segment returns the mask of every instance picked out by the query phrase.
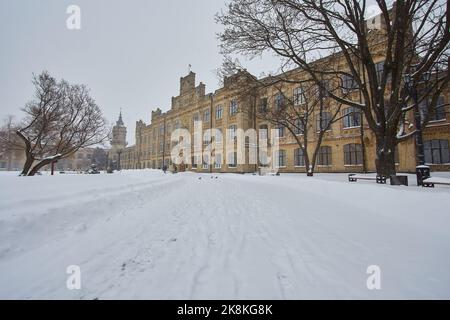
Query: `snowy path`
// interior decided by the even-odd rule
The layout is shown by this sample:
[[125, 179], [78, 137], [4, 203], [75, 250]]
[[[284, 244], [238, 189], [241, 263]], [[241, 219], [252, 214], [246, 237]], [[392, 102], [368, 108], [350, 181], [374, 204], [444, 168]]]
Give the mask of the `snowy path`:
[[[2, 190], [0, 206], [0, 298], [49, 298], [98, 299], [119, 298], [179, 299], [280, 299], [327, 298], [450, 298], [450, 213], [450, 189], [419, 190], [415, 187], [394, 187], [365, 183], [352, 184], [343, 182], [297, 176], [263, 177], [247, 175], [218, 175], [218, 179], [211, 179], [211, 175], [198, 175], [190, 173], [167, 175], [154, 171], [137, 171], [113, 175], [37, 177], [30, 180], [4, 175], [0, 176]], [[80, 265], [82, 274], [82, 289], [70, 291], [65, 286], [67, 265]], [[366, 288], [366, 270], [369, 265], [379, 265], [382, 273], [382, 290], [372, 291]], [[22, 200], [17, 190], [27, 193]]]

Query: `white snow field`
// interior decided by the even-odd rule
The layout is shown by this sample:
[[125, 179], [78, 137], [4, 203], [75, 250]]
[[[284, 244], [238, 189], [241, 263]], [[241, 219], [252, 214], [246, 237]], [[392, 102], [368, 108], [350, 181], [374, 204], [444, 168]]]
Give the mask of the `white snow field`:
[[[98, 175], [70, 175], [19, 177], [12, 173], [0, 173], [0, 298], [79, 299], [352, 299], [450, 298], [450, 187], [441, 186], [433, 189], [379, 185], [372, 181], [349, 183], [345, 174], [318, 175], [312, 178], [301, 175], [262, 176], [225, 174], [215, 175], [190, 173], [168, 174], [151, 170], [142, 170]], [[69, 290], [66, 286], [68, 265], [78, 265], [81, 270], [81, 290]], [[381, 290], [369, 290], [366, 284], [370, 264], [380, 266]]]

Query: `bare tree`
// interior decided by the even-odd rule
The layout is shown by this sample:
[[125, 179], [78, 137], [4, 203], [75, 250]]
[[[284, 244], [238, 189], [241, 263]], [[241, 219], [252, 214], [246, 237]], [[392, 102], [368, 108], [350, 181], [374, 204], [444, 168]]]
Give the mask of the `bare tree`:
[[23, 110], [27, 114], [20, 128], [16, 132], [25, 146], [26, 161], [21, 175], [33, 175], [44, 166], [71, 155], [81, 148], [99, 144], [108, 138], [105, 122], [100, 109], [91, 96], [88, 89], [83, 85], [71, 85], [63, 80], [58, 82], [46, 72], [33, 77], [33, 83], [36, 89], [35, 98], [27, 104]]
[[225, 56], [221, 71], [216, 74], [224, 76], [225, 82], [231, 82], [234, 87], [235, 93], [241, 102], [238, 110], [246, 114], [251, 118], [255, 118], [279, 128], [286, 129], [295, 140], [302, 152], [304, 159], [307, 174], [312, 176], [315, 170], [319, 152], [325, 137], [332, 128], [333, 124], [349, 116], [362, 126], [361, 112], [357, 110], [349, 110], [352, 112], [342, 113], [342, 103], [337, 103], [329, 98], [328, 91], [346, 98], [356, 94], [354, 88], [347, 88], [341, 78], [336, 79], [330, 78], [322, 78], [320, 86], [307, 77], [299, 77], [297, 70], [282, 73], [275, 76], [268, 76], [258, 79], [249, 73], [238, 63]]
[[[362, 101], [327, 90], [328, 96], [339, 104], [360, 109], [376, 139], [376, 166], [378, 174], [386, 176], [395, 173], [394, 149], [398, 143], [413, 136], [420, 127], [426, 125], [428, 119], [426, 115], [434, 112], [439, 96], [449, 82], [448, 64], [450, 35], [449, 14], [449, 3], [441, 0], [399, 0], [395, 2], [376, 0], [376, 6], [380, 13], [379, 23], [372, 26], [365, 19], [369, 1], [319, 0], [232, 0], [226, 12], [217, 15], [217, 21], [224, 25], [225, 29], [219, 36], [222, 43], [222, 51], [226, 54], [238, 53], [253, 56], [269, 51], [279, 56], [284, 65], [296, 67], [307, 75], [317, 85], [322, 87], [322, 78], [351, 78], [361, 93]], [[408, 132], [402, 121], [406, 113], [426, 100], [427, 112], [423, 112], [417, 127]], [[405, 84], [405, 75], [410, 75], [411, 82], [420, 87], [414, 96]], [[426, 85], [420, 80], [432, 78]], [[380, 67], [377, 63], [381, 58], [385, 60]]]
[[[333, 124], [342, 119], [341, 112], [341, 105], [332, 108], [325, 92], [311, 82], [300, 82], [293, 96], [286, 94], [285, 86], [285, 82], [265, 79], [266, 85], [276, 89], [274, 94], [257, 102], [256, 117], [280, 128], [286, 129], [294, 138], [302, 152], [308, 175], [313, 175], [317, 161], [317, 157], [326, 133], [330, 130]], [[312, 145], [312, 148], [307, 148]], [[259, 91], [261, 94], [261, 87]]]

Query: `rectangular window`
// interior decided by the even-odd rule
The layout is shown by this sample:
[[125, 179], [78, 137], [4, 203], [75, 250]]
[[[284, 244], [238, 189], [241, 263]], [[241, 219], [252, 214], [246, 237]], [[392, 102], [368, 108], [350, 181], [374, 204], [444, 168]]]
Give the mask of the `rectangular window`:
[[263, 140], [267, 140], [268, 136], [268, 126], [266, 125], [261, 125], [259, 128], [259, 138]]
[[237, 166], [237, 152], [230, 152], [232, 153], [228, 153], [227, 161], [229, 169], [230, 168], [236, 168]]
[[331, 129], [329, 126], [329, 125], [331, 121], [331, 113], [329, 112], [322, 112], [321, 116], [319, 113], [317, 116], [316, 122], [317, 130], [318, 132]]
[[276, 166], [279, 167], [285, 167], [286, 165], [286, 150], [278, 150], [276, 153], [276, 159], [277, 161]]
[[199, 155], [195, 156], [192, 156], [192, 168], [197, 168], [198, 166], [198, 164], [202, 164], [202, 157]]
[[280, 111], [284, 106], [284, 95], [281, 93], [275, 94], [274, 105], [276, 111]]
[[193, 116], [193, 122], [199, 121], [199, 117], [198, 113], [195, 113]]
[[220, 105], [216, 107], [216, 119], [222, 119], [223, 107]]
[[432, 140], [424, 141], [425, 162], [431, 164], [446, 164], [450, 162], [448, 140], [438, 139], [434, 139]]
[[259, 108], [260, 113], [266, 113], [268, 110], [268, 99], [265, 97], [260, 99]]
[[235, 99], [231, 101], [230, 106], [230, 116], [232, 116], [236, 115], [238, 107], [237, 103], [237, 99], [236, 101]]
[[435, 107], [430, 116], [430, 121], [436, 121], [445, 120], [446, 118], [446, 107], [444, 102], [444, 98], [443, 96], [439, 96]]
[[304, 134], [304, 124], [302, 120], [300, 119], [296, 119], [295, 123], [294, 132], [297, 136], [298, 135]]
[[[385, 62], [383, 61], [382, 61], [375, 64], [375, 68], [377, 77], [377, 80], [380, 82], [382, 80], [384, 69]], [[387, 82], [390, 81], [391, 76], [389, 73], [387, 76]]]
[[237, 125], [233, 125], [229, 126], [229, 136], [230, 140], [236, 139]]
[[279, 138], [285, 137], [284, 136], [284, 132], [285, 134], [284, 129], [285, 129], [283, 125], [278, 125], [277, 130], [277, 134]]
[[306, 98], [302, 87], [298, 87], [293, 90], [294, 105], [296, 105], [296, 106], [304, 104], [306, 102]]
[[350, 91], [358, 88], [358, 86], [356, 82], [352, 76], [348, 75], [343, 75], [341, 79], [342, 79], [342, 87], [344, 91]]
[[347, 165], [362, 165], [362, 151], [361, 144], [346, 144], [348, 145], [344, 145], [344, 164]]
[[205, 123], [209, 123], [210, 119], [210, 111], [208, 108], [206, 111], [205, 109], [203, 116], [203, 120]]
[[345, 109], [344, 108], [343, 114], [344, 112], [343, 123], [343, 127], [346, 128], [355, 127], [359, 127], [361, 124], [361, 114], [359, 110], [354, 107], [350, 107]]
[[206, 146], [210, 144], [211, 142], [211, 136], [209, 134], [205, 134], [203, 138], [203, 145]]
[[299, 148], [298, 148], [294, 150], [294, 165], [297, 167], [304, 167], [305, 165], [305, 159], [303, 149]]
[[209, 163], [208, 165], [209, 160], [209, 156], [205, 155], [203, 161], [203, 169], [209, 169]]
[[222, 154], [215, 154], [215, 161], [214, 166], [216, 169], [220, 169], [222, 166]]
[[331, 164], [331, 147], [327, 146], [323, 146], [319, 148], [319, 149], [317, 157], [317, 164], [319, 165], [326, 166], [330, 166]]

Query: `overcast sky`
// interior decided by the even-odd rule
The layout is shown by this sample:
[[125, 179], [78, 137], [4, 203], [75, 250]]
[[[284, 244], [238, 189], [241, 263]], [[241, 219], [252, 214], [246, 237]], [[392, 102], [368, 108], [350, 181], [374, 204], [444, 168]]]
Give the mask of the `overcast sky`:
[[[151, 110], [157, 107], [167, 110], [170, 106], [171, 97], [178, 94], [180, 77], [188, 74], [188, 65], [192, 64], [192, 71], [197, 72], [197, 82], [204, 81], [208, 93], [218, 88], [218, 81], [213, 70], [221, 65], [222, 58], [219, 52], [216, 34], [221, 28], [215, 24], [214, 15], [226, 6], [224, 0], [42, 0], [0, 0], [0, 120], [11, 114], [21, 118], [20, 108], [34, 95], [31, 80], [32, 74], [47, 70], [58, 79], [63, 78], [72, 83], [82, 83], [90, 86], [92, 95], [103, 110], [106, 118], [113, 123], [122, 107], [124, 120], [128, 128], [128, 142], [134, 143], [135, 121], [141, 119], [149, 124]], [[241, 60], [255, 76], [264, 71], [277, 71], [278, 61], [271, 56], [250, 61]], [[81, 30], [70, 30], [66, 27], [67, 7], [74, 4], [81, 8]]]

